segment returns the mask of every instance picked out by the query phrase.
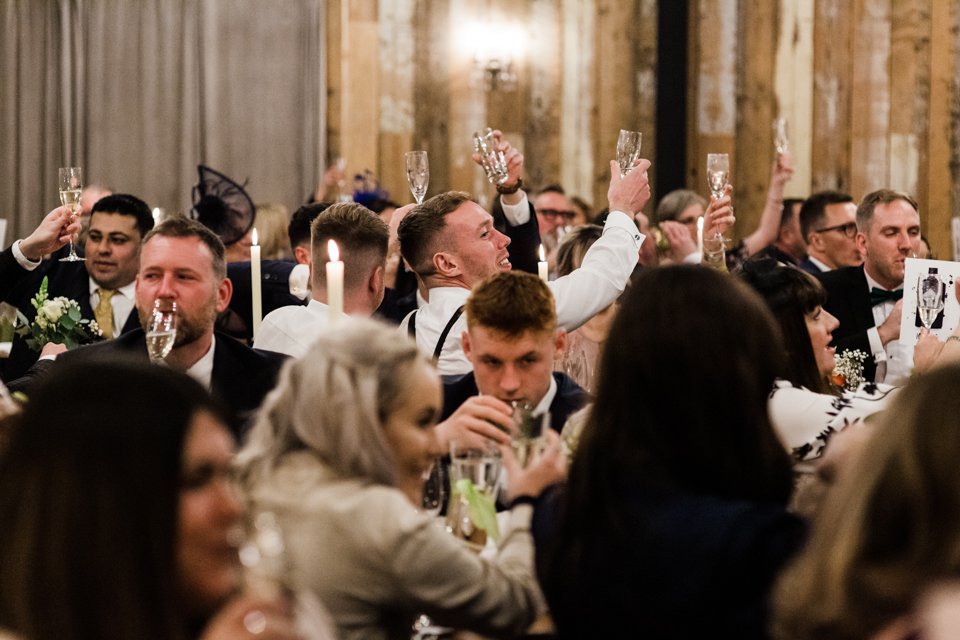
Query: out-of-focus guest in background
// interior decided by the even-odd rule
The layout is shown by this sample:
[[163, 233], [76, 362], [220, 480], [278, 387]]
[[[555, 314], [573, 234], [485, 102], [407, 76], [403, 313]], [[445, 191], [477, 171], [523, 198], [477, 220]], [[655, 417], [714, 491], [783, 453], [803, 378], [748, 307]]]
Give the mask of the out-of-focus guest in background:
[[592, 205], [579, 196], [574, 195], [569, 198], [575, 215], [569, 225], [573, 228], [593, 223], [594, 221], [594, 213]]
[[783, 202], [779, 231], [776, 241], [767, 247], [760, 253], [784, 263], [799, 267], [800, 263], [807, 257], [806, 244], [800, 227], [799, 214], [803, 201], [802, 199], [786, 198]]
[[57, 640], [170, 638], [207, 640], [252, 637], [244, 622], [253, 613], [267, 623], [258, 638], [296, 639], [289, 603], [252, 594], [238, 595], [242, 567], [230, 534], [240, 525], [244, 508], [231, 484], [232, 439], [219, 407], [193, 379], [162, 367], [124, 365], [115, 362], [64, 366], [38, 386], [10, 431], [6, 450], [0, 453], [0, 585], [0, 636], [8, 632], [23, 640]]
[[256, 205], [256, 209], [254, 225], [258, 235], [258, 242], [261, 247], [261, 259], [266, 260], [291, 260], [293, 256], [288, 237], [288, 228], [290, 221], [290, 211], [285, 205], [278, 203], [262, 203]]
[[799, 263], [802, 269], [814, 275], [842, 267], [862, 265], [863, 257], [856, 243], [856, 214], [857, 206], [852, 197], [845, 193], [834, 191], [821, 191], [811, 195], [804, 201], [800, 211], [800, 221], [801, 233], [807, 245], [807, 258]]
[[533, 200], [533, 205], [536, 212], [542, 244], [546, 253], [548, 263], [552, 272], [555, 262], [555, 254], [560, 240], [574, 221], [576, 214], [572, 203], [561, 186], [557, 184], [552, 184], [544, 187], [539, 191]]

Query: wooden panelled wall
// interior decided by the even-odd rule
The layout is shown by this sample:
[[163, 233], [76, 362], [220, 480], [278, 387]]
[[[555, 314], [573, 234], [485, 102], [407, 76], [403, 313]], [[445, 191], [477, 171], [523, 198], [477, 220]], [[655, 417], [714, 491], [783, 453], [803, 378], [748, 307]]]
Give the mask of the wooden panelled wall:
[[[328, 127], [330, 155], [346, 157], [350, 172], [371, 168], [397, 200], [409, 202], [403, 167], [404, 150], [428, 149], [431, 172], [429, 194], [460, 188], [487, 197], [491, 190], [469, 158], [471, 132], [486, 125], [501, 129], [525, 153], [528, 184], [535, 187], [554, 181], [602, 207], [619, 128], [635, 128], [644, 132], [644, 154], [656, 163], [657, 155], [680, 148], [654, 149], [657, 39], [674, 35], [657, 33], [658, 0], [331, 0], [328, 4]], [[752, 230], [763, 206], [773, 155], [771, 122], [778, 114], [788, 118], [795, 171], [787, 195], [801, 196], [826, 187], [848, 191], [856, 198], [884, 185], [912, 192], [919, 199], [924, 230], [940, 257], [951, 257], [950, 217], [960, 214], [960, 89], [960, 10], [952, 0], [690, 0], [686, 158], [688, 187], [707, 192], [703, 169], [706, 152], [731, 152], [739, 231]], [[489, 91], [474, 78], [473, 59], [477, 38], [464, 29], [473, 22], [514, 22], [523, 30], [517, 88]]]

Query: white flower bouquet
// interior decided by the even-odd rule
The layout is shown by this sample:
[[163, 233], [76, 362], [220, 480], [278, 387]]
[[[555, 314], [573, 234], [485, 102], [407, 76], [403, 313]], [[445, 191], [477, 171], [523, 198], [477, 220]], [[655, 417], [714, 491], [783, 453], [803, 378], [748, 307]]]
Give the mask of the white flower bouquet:
[[82, 318], [80, 307], [76, 301], [62, 296], [50, 299], [48, 295], [48, 278], [44, 276], [38, 294], [30, 301], [37, 313], [32, 323], [18, 310], [17, 315], [17, 334], [24, 338], [29, 348], [39, 352], [46, 344], [51, 342], [64, 344], [70, 350], [81, 344], [92, 342], [103, 335], [96, 322]]
[[835, 360], [835, 367], [831, 377], [831, 381], [840, 388], [851, 391], [856, 390], [864, 381], [864, 363], [868, 355], [859, 350], [848, 350], [836, 355]]

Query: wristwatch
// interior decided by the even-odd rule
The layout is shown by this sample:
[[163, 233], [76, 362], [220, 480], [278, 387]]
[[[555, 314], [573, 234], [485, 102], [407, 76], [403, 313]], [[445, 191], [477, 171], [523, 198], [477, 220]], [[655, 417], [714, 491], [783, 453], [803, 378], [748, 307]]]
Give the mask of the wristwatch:
[[523, 184], [522, 178], [518, 178], [516, 184], [513, 186], [509, 187], [502, 185], [497, 185], [496, 188], [497, 192], [502, 195], [508, 195], [513, 194], [520, 190]]

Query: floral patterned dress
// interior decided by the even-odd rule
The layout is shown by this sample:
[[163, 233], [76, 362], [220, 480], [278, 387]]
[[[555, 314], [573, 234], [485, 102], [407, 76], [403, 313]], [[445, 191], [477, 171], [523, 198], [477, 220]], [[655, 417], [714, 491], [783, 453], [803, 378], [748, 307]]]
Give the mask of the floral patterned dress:
[[833, 434], [886, 408], [897, 394], [898, 387], [868, 382], [862, 384], [853, 391], [845, 391], [839, 396], [817, 393], [785, 380], [776, 380], [769, 398], [768, 409], [773, 427], [795, 462], [808, 461], [818, 458]]

